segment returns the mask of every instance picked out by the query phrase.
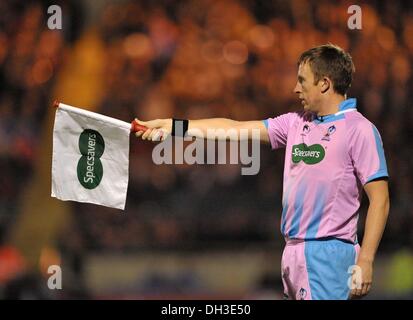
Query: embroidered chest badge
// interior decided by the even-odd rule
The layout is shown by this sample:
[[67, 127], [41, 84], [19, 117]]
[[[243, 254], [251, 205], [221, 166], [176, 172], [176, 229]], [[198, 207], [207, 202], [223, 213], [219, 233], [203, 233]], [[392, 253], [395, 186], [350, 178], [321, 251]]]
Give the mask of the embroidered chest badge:
[[310, 128], [308, 124], [305, 124], [303, 127], [301, 135], [303, 136], [308, 134], [310, 130]]
[[328, 141], [330, 141], [330, 138], [332, 134], [336, 131], [336, 127], [333, 125], [328, 128], [326, 133], [321, 140]]

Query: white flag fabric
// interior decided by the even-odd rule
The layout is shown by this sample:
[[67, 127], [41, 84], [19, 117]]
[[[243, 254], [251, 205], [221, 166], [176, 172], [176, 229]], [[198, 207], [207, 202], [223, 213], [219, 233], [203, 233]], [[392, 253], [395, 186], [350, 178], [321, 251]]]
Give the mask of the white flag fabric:
[[91, 203], [124, 210], [125, 206], [129, 174], [129, 139], [131, 124], [120, 120], [60, 103], [56, 111], [53, 135], [52, 180], [52, 189], [51, 196], [63, 200], [70, 200]]

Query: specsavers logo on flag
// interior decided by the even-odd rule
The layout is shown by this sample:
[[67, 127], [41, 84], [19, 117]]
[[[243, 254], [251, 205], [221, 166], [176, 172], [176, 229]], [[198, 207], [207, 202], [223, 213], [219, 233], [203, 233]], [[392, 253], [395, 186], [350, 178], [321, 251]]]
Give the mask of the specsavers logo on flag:
[[104, 140], [102, 136], [97, 131], [89, 129], [85, 129], [80, 135], [79, 140], [79, 149], [82, 156], [79, 160], [77, 167], [77, 174], [79, 181], [82, 185], [84, 187], [88, 189], [94, 189], [99, 185], [103, 175], [103, 167], [100, 158], [103, 154], [105, 146]]
[[323, 160], [325, 155], [325, 151], [323, 147], [319, 144], [315, 144], [310, 146], [305, 145], [307, 144], [301, 143], [303, 144], [294, 145], [292, 149], [292, 160], [294, 163], [298, 163], [302, 160], [305, 163], [310, 165], [319, 163]]
[[60, 103], [56, 111], [53, 139], [52, 184], [52, 196], [62, 200], [69, 200], [92, 203], [120, 209], [124, 209], [125, 205], [128, 184], [129, 156], [129, 144], [130, 124], [119, 120]]

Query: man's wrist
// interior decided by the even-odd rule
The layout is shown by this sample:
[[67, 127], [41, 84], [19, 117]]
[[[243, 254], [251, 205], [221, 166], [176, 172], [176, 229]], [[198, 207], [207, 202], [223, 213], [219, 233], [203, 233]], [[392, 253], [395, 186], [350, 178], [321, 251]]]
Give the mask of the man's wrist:
[[370, 263], [373, 263], [374, 261], [374, 256], [372, 255], [368, 255], [361, 253], [360, 253], [358, 258], [358, 262], [359, 261]]
[[189, 124], [189, 120], [185, 119], [179, 119], [173, 118], [172, 121], [172, 126], [171, 135], [174, 136], [184, 137], [186, 134], [188, 130]]

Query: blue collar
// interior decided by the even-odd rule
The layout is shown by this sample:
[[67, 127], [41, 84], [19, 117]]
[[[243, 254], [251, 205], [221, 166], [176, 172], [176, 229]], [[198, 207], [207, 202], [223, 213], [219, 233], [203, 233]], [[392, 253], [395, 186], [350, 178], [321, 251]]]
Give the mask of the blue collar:
[[357, 100], [354, 98], [350, 98], [343, 101], [339, 104], [339, 111], [341, 111], [353, 108], [357, 108]]
[[330, 115], [320, 116], [314, 115], [314, 121], [316, 124], [329, 122], [334, 121], [341, 119], [344, 119], [344, 113], [341, 113], [341, 111], [345, 111], [345, 110], [357, 108], [357, 100], [354, 98], [350, 98], [343, 101], [339, 104], [339, 111], [335, 114], [328, 114]]

